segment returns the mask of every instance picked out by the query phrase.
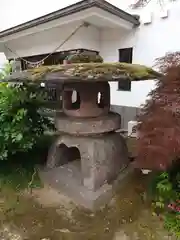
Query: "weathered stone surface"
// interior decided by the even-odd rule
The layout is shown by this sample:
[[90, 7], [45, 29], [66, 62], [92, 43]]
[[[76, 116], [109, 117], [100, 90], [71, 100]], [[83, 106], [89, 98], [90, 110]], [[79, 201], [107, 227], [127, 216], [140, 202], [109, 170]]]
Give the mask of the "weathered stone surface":
[[82, 184], [82, 173], [79, 167], [78, 168], [76, 160], [75, 162], [58, 167], [53, 169], [40, 169], [39, 173], [41, 180], [49, 185], [58, 191], [67, 196], [76, 204], [84, 207], [91, 210], [97, 210], [101, 207], [108, 203], [113, 197], [114, 193], [118, 188], [118, 191], [125, 181], [126, 183], [125, 179], [133, 172], [133, 168], [130, 166], [122, 170], [118, 175], [117, 179], [109, 184], [105, 183], [105, 184], [95, 191], [89, 189]]
[[[56, 167], [61, 166], [69, 162], [74, 160], [78, 160], [78, 155], [72, 154], [70, 150], [68, 155], [67, 151], [67, 147], [72, 149], [78, 149], [80, 154], [80, 162], [79, 164], [82, 177], [82, 185], [89, 189], [94, 191], [101, 187], [104, 183], [110, 183], [116, 179], [121, 169], [128, 165], [128, 152], [125, 140], [120, 134], [116, 133], [109, 133], [109, 134], [91, 137], [80, 137], [67, 135], [63, 135], [59, 137], [53, 145], [49, 153], [47, 164], [47, 168], [51, 169]], [[74, 157], [74, 159], [69, 157], [69, 156]], [[65, 148], [61, 147], [65, 145]]]
[[115, 131], [119, 129], [121, 125], [121, 117], [119, 114], [111, 112], [108, 115], [95, 118], [89, 118], [85, 119], [77, 118], [67, 118], [65, 114], [61, 112], [60, 112], [56, 114], [55, 124], [59, 132], [62, 132], [74, 135], [88, 135], [88, 136], [105, 133]]
[[147, 80], [161, 78], [162, 76], [161, 74], [148, 67], [142, 65], [116, 62], [118, 63], [80, 63], [61, 65], [43, 66], [18, 73], [14, 73], [6, 78], [7, 81], [14, 81], [18, 82], [31, 81], [49, 81], [58, 83], [77, 82], [104, 82], [125, 80], [129, 79], [134, 81], [143, 80]]

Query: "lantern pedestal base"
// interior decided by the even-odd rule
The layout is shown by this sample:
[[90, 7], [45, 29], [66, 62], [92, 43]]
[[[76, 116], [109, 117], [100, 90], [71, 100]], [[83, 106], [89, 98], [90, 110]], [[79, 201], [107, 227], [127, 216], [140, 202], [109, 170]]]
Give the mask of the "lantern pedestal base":
[[40, 171], [40, 175], [43, 181], [50, 184], [53, 187], [63, 192], [68, 196], [72, 198], [72, 201], [85, 207], [85, 208], [94, 209], [108, 202], [111, 198], [114, 190], [120, 181], [127, 173], [125, 170], [129, 164], [128, 151], [125, 139], [118, 133], [114, 132], [93, 136], [77, 136], [65, 134], [59, 135], [52, 145], [49, 151], [47, 163], [44, 169]]
[[94, 211], [98, 209], [108, 203], [112, 198], [116, 190], [123, 186], [123, 182], [125, 182], [125, 178], [129, 176], [130, 173], [132, 173], [132, 167], [127, 167], [120, 172], [117, 178], [113, 183], [109, 184], [105, 184], [95, 191], [89, 190], [84, 186], [81, 183], [82, 176], [80, 171], [78, 169], [75, 162], [66, 165], [65, 167], [61, 166], [57, 168], [50, 170], [44, 169], [40, 169], [39, 173], [41, 180], [63, 194], [71, 198], [72, 202], [85, 208]]

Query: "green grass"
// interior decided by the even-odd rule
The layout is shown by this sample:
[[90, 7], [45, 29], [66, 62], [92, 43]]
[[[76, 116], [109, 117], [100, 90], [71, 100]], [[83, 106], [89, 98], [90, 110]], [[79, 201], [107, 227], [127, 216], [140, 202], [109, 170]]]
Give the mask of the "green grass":
[[[38, 176], [36, 169], [31, 166], [23, 166], [16, 164], [12, 164], [2, 163], [4, 164], [0, 164], [1, 165], [0, 174], [0, 186], [1, 188], [6, 187], [11, 188], [17, 191], [28, 187], [28, 185], [31, 181], [32, 180], [32, 176], [34, 176], [33, 179], [34, 179], [30, 187], [37, 187], [41, 185]], [[36, 173], [33, 172], [36, 171]]]

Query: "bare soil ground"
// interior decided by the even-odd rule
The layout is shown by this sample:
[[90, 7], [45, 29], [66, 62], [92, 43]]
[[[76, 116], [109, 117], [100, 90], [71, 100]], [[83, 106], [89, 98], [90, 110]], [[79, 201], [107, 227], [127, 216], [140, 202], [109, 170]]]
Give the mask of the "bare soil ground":
[[12, 191], [3, 189], [0, 194], [0, 240], [10, 240], [68, 240], [132, 240], [148, 240], [152, 239], [157, 240], [174, 239], [173, 237], [168, 235], [163, 228], [161, 221], [157, 217], [153, 215], [150, 205], [146, 199], [145, 190], [147, 186], [148, 179], [139, 173], [134, 173], [127, 181], [122, 189], [120, 189], [118, 194], [114, 197], [109, 205], [94, 213], [77, 207], [66, 197], [52, 189], [46, 186], [44, 188], [33, 190], [32, 194], [25, 192], [18, 194]]

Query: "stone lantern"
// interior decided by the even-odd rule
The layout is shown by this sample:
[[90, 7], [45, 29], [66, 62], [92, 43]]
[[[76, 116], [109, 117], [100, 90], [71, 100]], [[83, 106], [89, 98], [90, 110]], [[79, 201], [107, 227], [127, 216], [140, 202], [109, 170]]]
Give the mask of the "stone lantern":
[[72, 64], [53, 66], [43, 66], [37, 69], [30, 70], [18, 76], [11, 76], [11, 80], [24, 79], [33, 81], [48, 82], [62, 84], [62, 111], [56, 114], [55, 123], [58, 135], [50, 148], [46, 165], [40, 172], [40, 176], [42, 180], [71, 198], [76, 203], [90, 209], [95, 209], [107, 203], [111, 198], [116, 188], [124, 177], [128, 172], [129, 166], [128, 152], [125, 140], [117, 131], [121, 126], [121, 116], [110, 111], [110, 81], [125, 81], [130, 78], [131, 80], [152, 79], [159, 77], [159, 74], [151, 69], [144, 66], [121, 63], [80, 63], [76, 64]]
[[[110, 111], [110, 87], [108, 79], [102, 77], [96, 79], [89, 76], [85, 81], [83, 76], [78, 78], [70, 76], [63, 82], [62, 98], [63, 106], [62, 111], [56, 114], [55, 124], [59, 135], [51, 147], [49, 153], [46, 168], [41, 173], [42, 179], [69, 196], [74, 202], [87, 208], [94, 209], [108, 202], [112, 196], [114, 188], [118, 184], [118, 180], [126, 173], [123, 170], [127, 167], [129, 162], [128, 157], [128, 152], [125, 140], [116, 130], [120, 129], [121, 125], [121, 116]], [[86, 63], [80, 66], [85, 67]]]
[[84, 82], [79, 79], [76, 83], [72, 82], [64, 84], [63, 91], [63, 112], [56, 115], [56, 125], [59, 135], [50, 150], [47, 162], [47, 168], [44, 174], [47, 180], [51, 182], [53, 186], [63, 189], [74, 201], [86, 207], [91, 208], [100, 203], [105, 203], [110, 195], [114, 183], [117, 179], [120, 173], [128, 164], [128, 152], [124, 138], [117, 132], [121, 125], [121, 118], [119, 114], [110, 112], [110, 87], [108, 81], [92, 81]]

